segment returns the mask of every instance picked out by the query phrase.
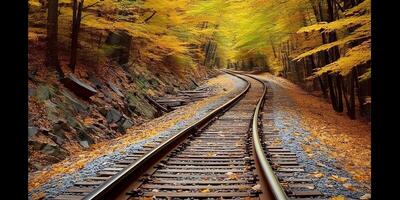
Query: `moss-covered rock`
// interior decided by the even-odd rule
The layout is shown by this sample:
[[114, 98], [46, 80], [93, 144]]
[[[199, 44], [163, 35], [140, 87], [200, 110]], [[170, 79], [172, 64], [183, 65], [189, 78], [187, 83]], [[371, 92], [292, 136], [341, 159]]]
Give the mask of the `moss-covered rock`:
[[49, 84], [39, 84], [36, 90], [35, 94], [38, 99], [43, 101], [46, 100], [50, 99], [55, 96], [56, 90], [57, 92], [56, 87], [53, 86]]
[[153, 118], [157, 111], [156, 111], [154, 107], [149, 104], [143, 97], [136, 95], [136, 93], [134, 92], [128, 92], [127, 97], [128, 102], [130, 110], [140, 115], [145, 117], [145, 118], [149, 119]]

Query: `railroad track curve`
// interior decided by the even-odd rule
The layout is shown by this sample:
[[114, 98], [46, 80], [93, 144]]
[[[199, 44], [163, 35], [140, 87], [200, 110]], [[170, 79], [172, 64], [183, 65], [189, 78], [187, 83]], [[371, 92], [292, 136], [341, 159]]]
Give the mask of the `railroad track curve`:
[[247, 86], [242, 92], [226, 103], [213, 111], [203, 118], [182, 131], [164, 141], [156, 147], [152, 148], [140, 155], [133, 155], [131, 161], [121, 162], [104, 173], [85, 182], [77, 184], [55, 199], [59, 200], [68, 200], [83, 199], [87, 200], [102, 199], [210, 199], [265, 199], [282, 200], [289, 199], [270, 164], [271, 160], [267, 158], [267, 148], [264, 142], [265, 138], [260, 133], [262, 111], [267, 91], [266, 83], [252, 76], [225, 71], [247, 82]]

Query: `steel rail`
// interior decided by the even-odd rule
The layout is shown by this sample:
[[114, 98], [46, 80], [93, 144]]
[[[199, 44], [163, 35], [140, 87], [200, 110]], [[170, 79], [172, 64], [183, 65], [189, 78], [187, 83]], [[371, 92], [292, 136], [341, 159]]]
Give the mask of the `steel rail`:
[[[260, 172], [260, 175], [267, 181], [266, 185], [271, 193], [274, 195], [275, 200], [289, 200], [285, 192], [280, 183], [275, 175], [273, 170], [269, 163], [265, 154], [261, 140], [259, 136], [258, 124], [258, 120], [260, 115], [260, 111], [265, 101], [265, 96], [267, 93], [267, 87], [265, 82], [254, 76], [245, 74], [239, 72], [235, 72], [254, 79], [262, 83], [264, 87], [263, 86], [263, 91], [262, 96], [258, 102], [253, 115], [252, 128], [253, 146], [255, 154], [255, 158], [257, 159]], [[228, 73], [235, 74], [229, 70], [223, 70]]]
[[287, 200], [288, 198], [285, 192], [280, 183], [275, 175], [273, 170], [268, 161], [264, 152], [263, 146], [260, 139], [259, 135], [258, 124], [258, 120], [260, 115], [260, 111], [265, 101], [265, 96], [267, 93], [267, 87], [265, 82], [251, 75], [246, 75], [261, 82], [262, 82], [264, 87], [262, 97], [257, 104], [253, 117], [252, 126], [252, 130], [253, 144], [255, 152], [255, 156], [259, 163], [261, 173], [260, 175], [267, 181], [267, 185], [274, 196], [276, 200]]
[[163, 143], [159, 146], [143, 156], [137, 161], [131, 164], [123, 170], [109, 179], [103, 183], [98, 187], [83, 198], [85, 200], [95, 200], [104, 199], [109, 192], [113, 190], [121, 190], [118, 186], [127, 179], [134, 174], [142, 173], [145, 168], [149, 168], [151, 165], [148, 163], [160, 156], [160, 153], [171, 152], [171, 145], [177, 145], [176, 143], [180, 141], [189, 136], [190, 133], [194, 133], [198, 130], [206, 125], [210, 122], [216, 117], [234, 105], [248, 92], [250, 87], [251, 87], [250, 82], [239, 76], [229, 73], [243, 80], [247, 83], [246, 87], [242, 92], [226, 103], [215, 109], [210, 113], [197, 122], [195, 122]]

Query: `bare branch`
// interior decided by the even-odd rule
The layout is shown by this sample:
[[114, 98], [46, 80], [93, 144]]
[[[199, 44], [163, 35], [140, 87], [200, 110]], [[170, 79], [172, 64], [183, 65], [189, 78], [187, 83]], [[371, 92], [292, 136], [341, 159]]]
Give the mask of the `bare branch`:
[[346, 12], [345, 11], [338, 1], [336, 0], [334, 0], [334, 1], [342, 12]]
[[143, 23], [147, 23], [156, 13], [158, 11], [153, 11], [152, 15], [151, 15], [143, 21]]

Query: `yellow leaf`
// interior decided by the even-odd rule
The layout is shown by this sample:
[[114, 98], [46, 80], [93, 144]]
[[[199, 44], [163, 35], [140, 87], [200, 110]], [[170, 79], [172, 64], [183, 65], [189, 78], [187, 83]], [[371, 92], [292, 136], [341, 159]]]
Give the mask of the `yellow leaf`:
[[202, 190], [201, 189], [201, 193], [209, 193], [211, 191], [207, 188]]
[[324, 176], [324, 174], [320, 172], [315, 172], [311, 174], [313, 175], [311, 176], [314, 176], [316, 178], [320, 178]]
[[261, 185], [259, 184], [255, 185], [252, 187], [252, 190], [259, 191], [261, 191]]
[[344, 186], [344, 187], [349, 190], [353, 191], [354, 189], [352, 185], [353, 184], [347, 183], [346, 183], [342, 185]]
[[348, 178], [342, 177], [340, 177], [336, 175], [332, 175], [330, 178], [337, 181], [342, 183], [347, 182]]
[[84, 119], [84, 125], [88, 126], [94, 123], [94, 120], [92, 118], [88, 117]]
[[359, 198], [361, 199], [359, 200], [367, 200], [371, 199], [371, 194], [367, 193], [365, 194]]
[[213, 157], [217, 155], [218, 154], [210, 152], [208, 153], [207, 154], [208, 157]]
[[238, 178], [238, 177], [235, 173], [231, 172], [227, 172], [226, 175], [228, 176], [228, 180], [237, 180]]
[[338, 196], [336, 196], [329, 199], [331, 200], [346, 200], [346, 198], [344, 196], [340, 195]]

